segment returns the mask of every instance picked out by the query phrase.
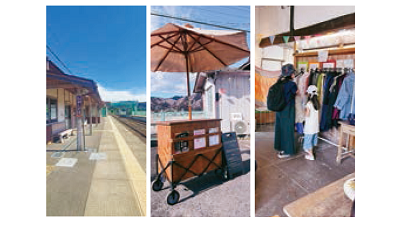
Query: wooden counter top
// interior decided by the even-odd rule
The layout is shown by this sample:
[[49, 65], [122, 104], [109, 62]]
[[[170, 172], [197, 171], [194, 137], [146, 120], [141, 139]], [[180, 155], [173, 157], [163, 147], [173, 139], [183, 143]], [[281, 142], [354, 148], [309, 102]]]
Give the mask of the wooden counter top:
[[223, 119], [193, 119], [191, 120], [180, 120], [164, 121], [159, 121], [155, 123], [158, 125], [174, 125], [179, 124], [196, 123], [203, 123], [213, 121], [220, 121]]
[[343, 186], [346, 180], [350, 179], [355, 177], [355, 173], [352, 173], [339, 180], [336, 181], [330, 184], [287, 205], [283, 209], [286, 214], [290, 217], [349, 217], [351, 210], [352, 202], [344, 193]]

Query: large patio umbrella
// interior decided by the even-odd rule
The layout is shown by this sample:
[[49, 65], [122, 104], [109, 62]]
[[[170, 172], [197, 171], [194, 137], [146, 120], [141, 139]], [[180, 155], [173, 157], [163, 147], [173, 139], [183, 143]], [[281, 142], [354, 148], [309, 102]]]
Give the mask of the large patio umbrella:
[[190, 25], [181, 26], [175, 24], [169, 23], [164, 26], [156, 30], [151, 33], [151, 70], [154, 72], [158, 71], [167, 72], [186, 72], [187, 80], [188, 105], [189, 113], [189, 120], [192, 120], [191, 104], [189, 99], [190, 95], [189, 72], [200, 72], [221, 69], [249, 56], [250, 52], [247, 45], [245, 32], [218, 30], [205, 30], [195, 29]]

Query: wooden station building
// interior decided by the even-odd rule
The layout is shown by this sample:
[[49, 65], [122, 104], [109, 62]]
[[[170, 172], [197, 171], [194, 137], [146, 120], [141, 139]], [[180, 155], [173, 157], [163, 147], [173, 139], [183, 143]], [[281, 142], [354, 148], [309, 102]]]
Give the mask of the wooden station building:
[[79, 120], [82, 120], [83, 125], [88, 124], [90, 133], [92, 129], [92, 124], [96, 124], [100, 123], [100, 109], [104, 106], [98, 91], [97, 84], [92, 80], [72, 75], [66, 74], [51, 61], [47, 58], [46, 63], [46, 143], [53, 141], [66, 133], [71, 133], [77, 129]]

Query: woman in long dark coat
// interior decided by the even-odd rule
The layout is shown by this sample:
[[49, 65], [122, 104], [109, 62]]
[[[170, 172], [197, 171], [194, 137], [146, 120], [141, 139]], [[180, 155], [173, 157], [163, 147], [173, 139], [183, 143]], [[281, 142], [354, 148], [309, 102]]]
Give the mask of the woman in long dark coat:
[[297, 87], [296, 83], [292, 81], [295, 76], [295, 70], [293, 64], [287, 64], [282, 67], [282, 73], [280, 79], [284, 81], [284, 93], [286, 104], [285, 108], [281, 111], [276, 113], [275, 130], [275, 134], [274, 149], [278, 151], [278, 158], [286, 158], [291, 156], [295, 154], [295, 132], [294, 128], [295, 122], [295, 96], [297, 92]]

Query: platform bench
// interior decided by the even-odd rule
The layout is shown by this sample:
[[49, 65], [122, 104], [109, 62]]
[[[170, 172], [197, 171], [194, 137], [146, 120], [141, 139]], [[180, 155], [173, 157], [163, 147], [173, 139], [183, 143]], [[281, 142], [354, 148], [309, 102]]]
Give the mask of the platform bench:
[[63, 143], [64, 142], [64, 138], [67, 138], [72, 135], [72, 129], [68, 129], [63, 131], [62, 131], [57, 134], [59, 139], [60, 143]]

